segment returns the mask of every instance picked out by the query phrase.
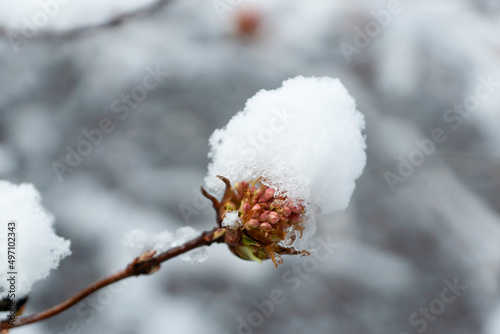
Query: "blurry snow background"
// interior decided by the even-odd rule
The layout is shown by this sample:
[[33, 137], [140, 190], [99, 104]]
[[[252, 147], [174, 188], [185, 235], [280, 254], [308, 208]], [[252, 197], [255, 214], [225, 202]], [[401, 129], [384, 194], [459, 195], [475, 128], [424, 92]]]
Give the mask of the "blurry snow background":
[[[238, 333], [239, 322], [258, 310], [254, 303], [269, 299], [274, 289], [283, 289], [287, 301], [251, 330], [256, 333], [413, 333], [500, 334], [500, 90], [495, 85], [467, 119], [447, 112], [453, 105], [470, 101], [482, 79], [500, 81], [500, 4], [491, 0], [446, 1], [440, 0], [400, 1], [398, 13], [347, 60], [340, 47], [342, 41], [354, 46], [358, 33], [371, 26], [380, 10], [389, 10], [389, 1], [304, 0], [218, 1], [218, 12], [211, 1], [73, 1], [48, 8], [45, 1], [0, 1], [0, 178], [15, 182], [32, 182], [42, 194], [44, 205], [56, 216], [56, 234], [71, 240], [72, 256], [63, 261], [59, 269], [33, 287], [28, 314], [52, 306], [91, 282], [124, 266], [135, 254], [120, 244], [125, 233], [138, 228], [152, 234], [185, 226], [201, 229], [212, 227], [215, 218], [209, 204], [197, 195], [207, 169], [208, 138], [214, 129], [223, 126], [257, 90], [277, 88], [284, 79], [298, 75], [339, 77], [354, 98], [367, 120], [368, 162], [347, 211], [322, 218], [317, 236], [330, 237], [339, 247], [316, 269], [301, 278], [292, 272], [306, 259], [288, 257], [276, 271], [270, 262], [261, 265], [238, 260], [222, 245], [210, 247], [208, 260], [196, 265], [174, 259], [153, 276], [129, 280], [115, 288], [104, 291], [51, 320], [14, 331], [18, 333]], [[102, 118], [109, 118], [115, 127], [74, 170], [60, 181], [50, 165], [55, 161], [64, 163], [67, 144], [74, 149], [83, 138], [82, 131], [98, 128]], [[392, 192], [384, 175], [388, 171], [396, 174], [401, 158], [418, 157], [415, 141], [430, 138], [437, 127], [446, 131], [447, 139]], [[169, 73], [127, 114], [120, 97], [143, 85], [146, 74], [156, 70]], [[454, 301], [439, 309], [442, 291], [454, 280], [467, 287]], [[15, 51], [11, 41], [14, 35], [22, 37], [23, 29], [30, 37]], [[236, 34], [237, 28], [253, 32], [254, 15], [258, 15], [258, 27], [249, 37]], [[417, 313], [421, 307], [440, 311], [426, 318]], [[143, 12], [121, 20], [112, 19], [143, 8]], [[115, 23], [98, 29], [80, 29], [109, 22]], [[35, 17], [39, 29], [30, 32]], [[444, 115], [456, 117], [445, 122]]]

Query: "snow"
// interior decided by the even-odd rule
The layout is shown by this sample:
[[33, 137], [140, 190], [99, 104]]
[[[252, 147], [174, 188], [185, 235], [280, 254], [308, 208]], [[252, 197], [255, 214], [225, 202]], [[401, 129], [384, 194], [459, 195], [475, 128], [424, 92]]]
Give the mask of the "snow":
[[[125, 247], [132, 249], [137, 249], [142, 252], [150, 250], [155, 250], [160, 253], [183, 244], [188, 241], [202, 234], [189, 226], [183, 226], [185, 227], [180, 227], [173, 233], [167, 231], [163, 231], [157, 234], [152, 235], [142, 230], [137, 229], [129, 232], [124, 236], [122, 243]], [[207, 256], [207, 252], [206, 247], [202, 247], [182, 255], [180, 258], [185, 261], [196, 263], [200, 263], [206, 260]]]
[[17, 274], [16, 298], [28, 294], [35, 282], [48, 276], [50, 271], [57, 268], [61, 260], [70, 254], [70, 241], [56, 235], [52, 226], [55, 219], [42, 207], [40, 195], [33, 185], [29, 184], [16, 185], [6, 181], [0, 181], [0, 220], [1, 224], [0, 241], [3, 261], [0, 261], [0, 298], [5, 297], [8, 291], [7, 272], [13, 271], [8, 266], [7, 257], [8, 233], [13, 231], [8, 231], [9, 222], [15, 222], [16, 243], [15, 248], [15, 270]]
[[208, 174], [205, 180], [208, 187], [220, 194], [225, 185], [215, 176], [222, 175], [232, 182], [248, 180], [263, 177], [263, 183], [294, 200], [300, 201], [315, 211], [325, 214], [345, 209], [355, 188], [355, 181], [361, 174], [366, 162], [365, 141], [362, 131], [365, 126], [364, 117], [356, 108], [354, 100], [339, 80], [326, 77], [319, 78], [299, 76], [283, 82], [283, 86], [275, 90], [262, 90], [248, 100], [244, 109], [232, 118], [225, 128], [216, 130], [209, 139], [210, 149], [209, 156], [212, 160], [208, 168]]
[[236, 229], [243, 224], [239, 216], [237, 211], [229, 211], [228, 213], [227, 211], [222, 222], [222, 227], [226, 227], [230, 229]]

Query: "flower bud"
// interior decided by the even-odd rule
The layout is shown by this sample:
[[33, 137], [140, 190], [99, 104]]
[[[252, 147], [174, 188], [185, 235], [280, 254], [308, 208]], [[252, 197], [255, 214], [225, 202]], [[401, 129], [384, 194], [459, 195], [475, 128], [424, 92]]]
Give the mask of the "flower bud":
[[283, 209], [283, 213], [285, 217], [289, 217], [291, 215], [292, 211], [289, 207], [284, 207]]
[[244, 203], [246, 204], [243, 204], [243, 212], [244, 214], [249, 212], [252, 208], [252, 205], [248, 203]]
[[254, 218], [258, 218], [256, 217], [260, 216], [261, 210], [262, 212], [262, 207], [260, 205], [256, 204], [256, 206], [255, 204], [251, 211], [253, 212], [253, 214]]
[[292, 211], [293, 212], [299, 214], [302, 212], [302, 207], [300, 205], [292, 204], [289, 206]]
[[266, 221], [269, 214], [269, 211], [265, 211], [259, 216], [258, 220], [259, 218], [259, 221]]
[[274, 190], [270, 188], [267, 188], [263, 196], [260, 198], [260, 202], [262, 202], [264, 203], [268, 201], [274, 197]]
[[270, 212], [267, 218], [267, 222], [271, 224], [276, 224], [279, 220], [280, 222], [280, 216], [275, 212]]
[[266, 222], [261, 224], [260, 223], [260, 228], [261, 228], [266, 231], [268, 231], [272, 230], [272, 226], [268, 223]]
[[[235, 228], [227, 229], [217, 235], [224, 236], [224, 240], [234, 254], [243, 259], [259, 262], [270, 258], [276, 266], [283, 262], [280, 254], [306, 254], [306, 252], [298, 252], [290, 246], [296, 238], [301, 236], [304, 228], [302, 216], [304, 209], [302, 205], [289, 199], [282, 195], [277, 196], [275, 190], [261, 183], [260, 179], [249, 182], [240, 182], [231, 187], [229, 180], [220, 177], [226, 184], [226, 189], [221, 204], [215, 200], [214, 206], [217, 212], [218, 219], [221, 223], [227, 212], [236, 212], [242, 224]], [[209, 199], [212, 195], [206, 195]]]
[[258, 228], [260, 224], [259, 220], [255, 219], [250, 219], [247, 223], [248, 226], [256, 228], [257, 226]]

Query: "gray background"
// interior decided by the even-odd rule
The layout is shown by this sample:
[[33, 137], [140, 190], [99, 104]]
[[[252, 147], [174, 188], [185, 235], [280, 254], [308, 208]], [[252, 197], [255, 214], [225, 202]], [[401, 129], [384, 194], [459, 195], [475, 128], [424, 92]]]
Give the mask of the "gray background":
[[[337, 333], [341, 334], [460, 333], [500, 334], [500, 191], [499, 92], [495, 90], [456, 130], [442, 118], [448, 109], [473, 95], [479, 79], [500, 74], [499, 7], [496, 1], [401, 1], [402, 10], [347, 61], [340, 48], [342, 41], [355, 46], [356, 33], [374, 22], [374, 12], [389, 8], [385, 1], [308, 1], [234, 2], [221, 18], [210, 1], [169, 1], [117, 24], [96, 29], [43, 29], [15, 52], [7, 34], [17, 28], [3, 27], [0, 34], [0, 178], [18, 183], [31, 182], [40, 190], [45, 206], [56, 216], [56, 233], [71, 240], [73, 255], [62, 262], [60, 268], [34, 287], [28, 309], [29, 314], [59, 302], [91, 282], [124, 266], [136, 254], [120, 245], [125, 233], [137, 227], [153, 233], [188, 225], [200, 230], [213, 227], [213, 213], [207, 202], [200, 202], [197, 194], [207, 169], [208, 136], [244, 107], [245, 101], [259, 90], [277, 88], [284, 79], [298, 75], [339, 77], [367, 117], [367, 165], [347, 210], [321, 218], [317, 236], [337, 243], [334, 252], [306, 275], [298, 276], [292, 270], [305, 265], [304, 258], [287, 257], [277, 270], [269, 261], [260, 265], [239, 260], [222, 245], [211, 246], [207, 262], [195, 265], [175, 259], [163, 265], [162, 270], [151, 277], [134, 278], [113, 291], [109, 290], [52, 319], [12, 333], [238, 333], [239, 318], [246, 320], [275, 289], [282, 290], [286, 300], [252, 330], [256, 333]], [[96, 129], [103, 118], [110, 118], [116, 128], [70, 173], [58, 179], [51, 165], [55, 161], [64, 163], [67, 144], [75, 149], [84, 138], [81, 131]], [[386, 171], [397, 173], [400, 159], [419, 154], [415, 140], [428, 139], [435, 128], [442, 128], [449, 137], [392, 191], [386, 180]], [[123, 121], [111, 108], [114, 100], [140, 86], [149, 66], [170, 73]], [[261, 20], [256, 32], [247, 37], [236, 33], [238, 20], [250, 6]], [[456, 280], [467, 287], [451, 303], [440, 302], [447, 283]], [[425, 321], [419, 308], [445, 306]], [[191, 208], [191, 215], [182, 214], [182, 208]], [[293, 285], [283, 277], [295, 277]]]

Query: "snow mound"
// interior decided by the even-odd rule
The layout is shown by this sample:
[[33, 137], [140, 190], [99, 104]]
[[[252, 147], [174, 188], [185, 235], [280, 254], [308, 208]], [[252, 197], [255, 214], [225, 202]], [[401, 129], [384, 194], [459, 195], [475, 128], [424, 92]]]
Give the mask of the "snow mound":
[[[11, 286], [7, 280], [11, 275], [7, 272], [17, 272], [15, 294], [17, 298], [28, 294], [35, 282], [48, 276], [50, 271], [57, 268], [61, 260], [70, 254], [70, 242], [56, 235], [52, 227], [54, 218], [42, 208], [40, 195], [33, 185], [29, 184], [16, 185], [6, 181], [0, 181], [0, 242], [3, 259], [0, 263], [0, 299], [7, 296]], [[11, 249], [14, 262], [8, 263], [8, 246], [14, 246], [11, 238], [15, 239], [15, 249]]]
[[363, 115], [356, 109], [355, 102], [339, 80], [326, 77], [317, 78], [300, 76], [283, 82], [283, 86], [275, 90], [262, 90], [247, 101], [244, 110], [235, 115], [224, 128], [216, 130], [209, 139], [211, 161], [205, 181], [208, 187], [220, 195], [225, 185], [215, 176], [220, 175], [227, 177], [232, 182], [263, 178], [262, 182], [292, 199], [302, 201], [310, 211], [325, 214], [345, 209], [355, 188], [355, 181], [361, 174], [366, 162], [365, 138], [362, 134], [365, 124]]

